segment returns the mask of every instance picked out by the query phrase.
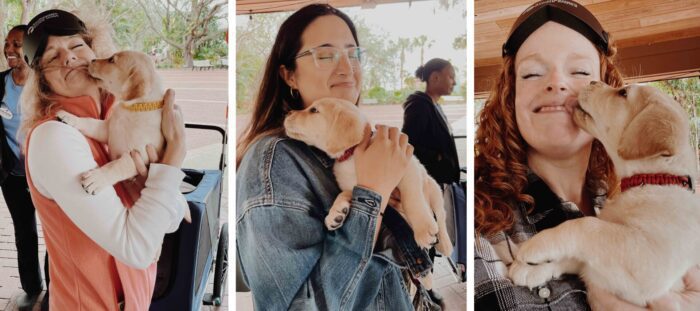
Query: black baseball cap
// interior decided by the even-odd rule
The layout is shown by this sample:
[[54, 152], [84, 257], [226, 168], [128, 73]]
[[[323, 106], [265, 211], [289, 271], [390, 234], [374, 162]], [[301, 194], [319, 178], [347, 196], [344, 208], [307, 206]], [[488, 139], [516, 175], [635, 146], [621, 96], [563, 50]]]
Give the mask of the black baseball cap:
[[575, 30], [591, 41], [597, 48], [607, 54], [608, 52], [608, 33], [604, 31], [598, 20], [582, 5], [570, 0], [543, 0], [537, 2], [526, 9], [518, 18], [513, 25], [507, 40], [503, 45], [502, 54], [503, 58], [508, 55], [514, 56], [524, 41], [536, 30], [548, 21], [553, 21]]
[[87, 31], [84, 23], [77, 17], [71, 13], [61, 10], [54, 9], [45, 11], [35, 16], [27, 25], [28, 27], [24, 37], [23, 48], [26, 63], [33, 67], [35, 61], [42, 56], [46, 47], [47, 40], [49, 36], [68, 36], [80, 33], [86, 33]]

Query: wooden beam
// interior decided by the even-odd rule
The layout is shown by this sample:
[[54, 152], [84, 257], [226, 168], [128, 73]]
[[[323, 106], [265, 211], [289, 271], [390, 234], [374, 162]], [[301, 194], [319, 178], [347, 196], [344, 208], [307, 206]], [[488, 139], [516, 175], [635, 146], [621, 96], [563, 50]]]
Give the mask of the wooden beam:
[[[692, 76], [700, 76], [700, 36], [653, 43], [640, 46], [629, 46], [618, 49], [618, 54], [616, 64], [618, 68], [622, 73], [626, 81], [637, 83]], [[491, 59], [487, 61], [482, 61], [482, 65], [475, 68], [475, 92], [482, 98], [489, 93], [500, 73], [501, 63], [494, 63], [499, 59]]]

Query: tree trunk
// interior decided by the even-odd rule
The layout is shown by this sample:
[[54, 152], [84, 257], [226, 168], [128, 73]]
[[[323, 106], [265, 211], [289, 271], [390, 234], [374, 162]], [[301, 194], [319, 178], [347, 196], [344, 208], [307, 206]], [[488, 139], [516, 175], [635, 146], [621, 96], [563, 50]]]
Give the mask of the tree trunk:
[[185, 49], [184, 47], [183, 52], [183, 56], [186, 68], [192, 68], [193, 66], [193, 61], [194, 43], [194, 39], [190, 36], [189, 35], [186, 39]]
[[29, 21], [29, 15], [31, 0], [21, 0], [22, 9], [20, 21], [21, 24], [25, 24], [26, 25]]
[[400, 85], [399, 89], [403, 89], [403, 73], [405, 57], [405, 48], [402, 48], [400, 58], [400, 68], [399, 77]]

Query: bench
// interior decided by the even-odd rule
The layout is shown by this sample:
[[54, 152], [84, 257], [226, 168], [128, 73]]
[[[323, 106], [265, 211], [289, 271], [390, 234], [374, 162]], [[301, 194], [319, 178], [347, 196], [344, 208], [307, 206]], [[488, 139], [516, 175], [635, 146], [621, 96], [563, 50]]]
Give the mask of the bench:
[[194, 69], [201, 70], [213, 68], [209, 60], [193, 60], [193, 65], [192, 70], [196, 70]]

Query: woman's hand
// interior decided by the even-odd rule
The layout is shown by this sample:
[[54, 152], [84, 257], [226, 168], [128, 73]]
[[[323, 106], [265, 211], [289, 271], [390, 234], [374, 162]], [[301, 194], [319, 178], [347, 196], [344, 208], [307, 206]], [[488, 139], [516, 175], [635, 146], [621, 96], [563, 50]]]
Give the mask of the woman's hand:
[[688, 271], [683, 278], [684, 286], [684, 291], [681, 293], [671, 292], [649, 303], [646, 308], [643, 308], [620, 299], [614, 295], [607, 292], [600, 288], [593, 286], [587, 286], [588, 290], [588, 300], [591, 307], [594, 311], [601, 310], [616, 310], [629, 311], [652, 310], [678, 310], [682, 311], [689, 310], [700, 310], [700, 268], [697, 265]]
[[161, 125], [162, 133], [166, 141], [165, 151], [161, 163], [180, 168], [184, 159], [186, 154], [185, 131], [184, 122], [180, 108], [174, 104], [174, 92], [172, 89], [168, 89], [165, 94], [164, 99], [164, 106], [162, 110], [162, 120]]
[[388, 205], [400, 212], [403, 212], [402, 208], [401, 199], [401, 194], [399, 188], [395, 188], [392, 192], [390, 196]]
[[[138, 175], [134, 179], [134, 183], [138, 184], [143, 188], [145, 184], [145, 181], [148, 175], [148, 168], [141, 155], [138, 150], [133, 150], [129, 153], [135, 165]], [[159, 159], [157, 152], [154, 146], [150, 144], [146, 144], [146, 150], [147, 154], [149, 163], [157, 163]]]
[[382, 196], [382, 210], [387, 204], [392, 191], [403, 177], [405, 173], [406, 168], [410, 161], [413, 153], [413, 148], [408, 142], [408, 137], [404, 134], [400, 132], [398, 128], [381, 125], [376, 125], [376, 133], [374, 137], [370, 139], [371, 133], [371, 129], [369, 125], [365, 128], [365, 137], [361, 143], [355, 148], [355, 160], [357, 179], [359, 185], [377, 192]]

